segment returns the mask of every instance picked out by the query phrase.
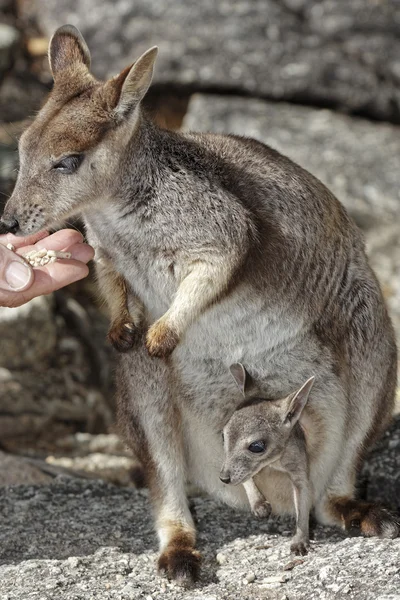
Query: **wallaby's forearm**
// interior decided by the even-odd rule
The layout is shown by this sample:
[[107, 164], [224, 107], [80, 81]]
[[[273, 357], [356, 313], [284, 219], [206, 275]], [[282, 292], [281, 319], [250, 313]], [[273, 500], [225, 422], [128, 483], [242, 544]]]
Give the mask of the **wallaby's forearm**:
[[96, 270], [100, 292], [107, 304], [110, 312], [110, 326], [108, 334], [108, 338], [114, 347], [119, 351], [123, 352], [130, 349], [141, 335], [141, 328], [144, 320], [143, 305], [136, 296], [130, 307], [128, 307], [128, 298], [126, 281], [120, 274], [116, 272], [111, 261], [99, 250], [97, 250], [96, 266]]
[[252, 478], [242, 484], [246, 492], [252, 512], [256, 516], [259, 518], [266, 518], [270, 515], [271, 511], [271, 506], [260, 491], [256, 485], [253, 478]]
[[227, 288], [236, 268], [236, 261], [227, 256], [219, 256], [214, 259], [195, 260], [189, 267], [188, 273], [182, 280], [170, 307], [164, 315], [150, 327], [147, 336], [147, 347], [152, 356], [166, 356], [172, 352], [190, 324], [196, 320], [204, 310], [219, 298]]

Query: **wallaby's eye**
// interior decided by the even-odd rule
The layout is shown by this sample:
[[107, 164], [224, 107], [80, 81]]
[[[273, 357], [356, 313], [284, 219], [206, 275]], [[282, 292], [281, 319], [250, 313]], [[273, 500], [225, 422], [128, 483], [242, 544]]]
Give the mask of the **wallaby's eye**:
[[82, 154], [78, 154], [74, 155], [71, 155], [64, 158], [60, 161], [53, 165], [53, 169], [57, 170], [60, 173], [67, 174], [71, 174], [75, 172], [83, 161], [84, 155]]
[[253, 453], [261, 453], [265, 451], [266, 445], [264, 441], [259, 440], [252, 443], [248, 446], [248, 450]]

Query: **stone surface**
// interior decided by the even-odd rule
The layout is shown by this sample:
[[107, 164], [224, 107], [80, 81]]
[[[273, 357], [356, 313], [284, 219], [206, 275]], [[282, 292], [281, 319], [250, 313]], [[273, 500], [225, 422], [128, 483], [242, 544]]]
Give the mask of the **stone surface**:
[[18, 30], [11, 26], [0, 22], [0, 81], [4, 73], [8, 70], [12, 63], [13, 57], [13, 51], [17, 44], [19, 39], [19, 34]]
[[365, 233], [367, 248], [373, 266], [379, 277], [400, 337], [400, 190], [399, 183], [400, 129], [396, 126], [353, 118], [330, 111], [259, 100], [227, 96], [203, 95], [199, 94], [192, 97], [184, 123], [186, 129], [238, 134], [257, 138], [288, 156], [322, 180], [343, 203]]
[[400, 35], [400, 6], [397, 0], [292, 0], [213, 1], [146, 0], [126, 1], [66, 0], [61, 3], [56, 0], [36, 0], [21, 3], [23, 19], [29, 23], [36, 20], [42, 32], [49, 37], [60, 24], [71, 23], [82, 29], [92, 52], [94, 72], [101, 76], [114, 74], [152, 45], [159, 45], [160, 51], [155, 79], [157, 83], [187, 86], [191, 89], [232, 90], [263, 97], [333, 107], [400, 123]]
[[365, 488], [365, 493], [367, 497], [397, 509], [400, 511], [400, 415], [397, 415], [392, 425], [371, 452], [364, 466], [361, 478]]
[[27, 485], [48, 483], [52, 478], [35, 466], [26, 462], [23, 458], [4, 453], [0, 451], [0, 486], [8, 485], [12, 485], [12, 486], [20, 484]]
[[198, 546], [204, 557], [201, 582], [194, 588], [186, 592], [156, 575], [157, 544], [146, 494], [131, 490], [122, 490], [103, 483], [58, 477], [48, 487], [21, 486], [0, 490], [0, 509], [3, 517], [0, 532], [0, 597], [9, 600], [55, 599], [72, 600], [87, 598], [118, 599], [214, 600], [238, 598], [245, 600], [280, 600], [284, 598], [310, 600], [347, 598], [357, 600], [398, 598], [400, 582], [400, 540], [344, 538], [339, 531], [316, 527], [309, 556], [296, 560], [290, 558], [289, 544], [293, 523], [285, 520], [258, 521], [251, 517], [220, 505], [209, 499], [198, 498], [194, 501], [198, 522]]
[[[271, 518], [263, 521], [221, 505], [206, 497], [193, 498], [198, 526], [198, 547], [204, 558], [201, 580], [195, 588], [186, 592], [156, 575], [157, 544], [146, 491], [118, 488], [103, 482], [59, 476], [50, 483], [40, 486], [29, 485], [0, 488], [0, 513], [3, 517], [0, 532], [0, 598], [10, 600], [31, 600], [38, 598], [45, 600], [82, 600], [87, 598], [116, 599], [217, 600], [239, 598], [246, 600], [338, 600], [344, 598], [359, 600], [398, 600], [400, 585], [400, 539], [390, 540], [347, 538], [337, 529], [315, 526], [310, 553], [305, 557], [291, 558], [289, 548], [293, 527], [292, 520]], [[394, 507], [400, 496], [399, 460], [400, 417], [396, 418], [392, 427], [369, 457], [363, 472], [363, 491], [367, 499], [383, 501]], [[87, 448], [122, 450], [114, 438], [86, 436], [80, 440]], [[70, 438], [63, 447], [77, 447]]]
[[[38, 298], [17, 309], [0, 308], [0, 326], [2, 337], [0, 365], [0, 440], [7, 445], [14, 440], [28, 440], [37, 445], [39, 436], [52, 437], [82, 429], [91, 432], [103, 431], [113, 420], [111, 405], [107, 403], [109, 389], [102, 377], [108, 377], [109, 364], [103, 362], [101, 342], [94, 348], [96, 327], [102, 328], [102, 321], [96, 311], [97, 322], [95, 327], [91, 327], [92, 321], [82, 307], [80, 312], [60, 308], [62, 297], [58, 291], [52, 299], [48, 297]], [[105, 330], [99, 337], [105, 346]]]
[[0, 367], [11, 369], [31, 367], [39, 364], [43, 359], [48, 357], [55, 350], [56, 342], [56, 328], [55, 319], [52, 309], [52, 297], [39, 297], [18, 308], [8, 308], [0, 307], [0, 322], [2, 342], [2, 350], [0, 356]]

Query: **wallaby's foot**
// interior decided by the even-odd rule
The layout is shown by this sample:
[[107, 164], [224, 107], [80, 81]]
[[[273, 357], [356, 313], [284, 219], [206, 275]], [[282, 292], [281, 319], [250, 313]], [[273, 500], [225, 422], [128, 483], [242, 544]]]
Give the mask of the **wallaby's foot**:
[[309, 542], [306, 540], [298, 540], [295, 538], [293, 538], [290, 548], [291, 553], [292, 553], [297, 556], [303, 556], [307, 554], [308, 552]]
[[270, 516], [272, 509], [271, 510], [271, 505], [267, 500], [263, 499], [264, 500], [259, 500], [256, 502], [251, 506], [252, 514], [258, 518], [261, 519], [267, 518]]
[[131, 319], [124, 318], [112, 323], [107, 336], [109, 341], [118, 352], [126, 352], [139, 344], [142, 338], [142, 330], [134, 324]]
[[340, 520], [344, 529], [351, 535], [377, 536], [381, 538], [395, 538], [399, 536], [400, 532], [400, 521], [399, 517], [389, 510], [376, 504], [347, 498], [330, 499], [330, 511], [336, 518]]
[[174, 547], [168, 548], [160, 555], [158, 562], [158, 567], [161, 574], [165, 574], [170, 580], [173, 580], [185, 587], [189, 587], [198, 580], [200, 571], [201, 557], [200, 553], [191, 547]]
[[167, 321], [161, 318], [152, 325], [147, 332], [146, 341], [146, 346], [150, 355], [154, 357], [165, 358], [169, 356], [176, 347], [179, 341], [178, 333], [169, 325]]

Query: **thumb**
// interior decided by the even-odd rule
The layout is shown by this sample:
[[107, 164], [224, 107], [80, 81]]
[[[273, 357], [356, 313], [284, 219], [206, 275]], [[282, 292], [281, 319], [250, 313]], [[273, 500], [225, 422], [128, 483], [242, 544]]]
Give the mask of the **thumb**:
[[0, 244], [0, 289], [3, 291], [8, 291], [13, 292], [25, 290], [31, 286], [34, 279], [33, 269], [27, 264], [25, 260], [4, 246]]

